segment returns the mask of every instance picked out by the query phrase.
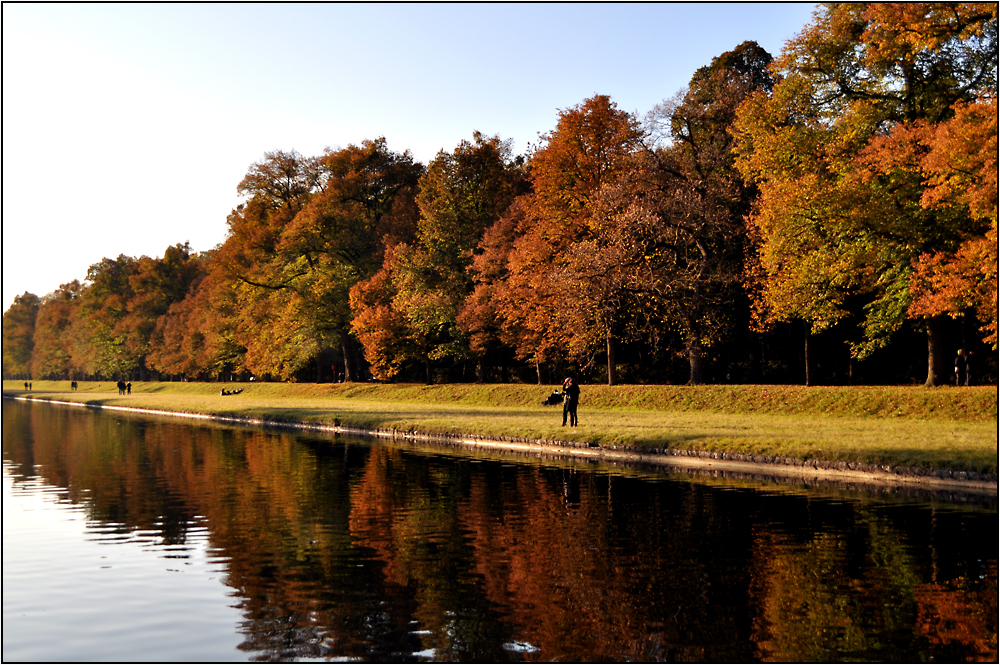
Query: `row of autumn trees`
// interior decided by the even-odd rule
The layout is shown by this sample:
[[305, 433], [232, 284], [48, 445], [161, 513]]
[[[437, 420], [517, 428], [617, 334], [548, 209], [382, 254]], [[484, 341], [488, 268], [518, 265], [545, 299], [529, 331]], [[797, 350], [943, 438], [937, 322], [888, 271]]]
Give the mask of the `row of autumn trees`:
[[600, 94], [560, 113], [557, 126], [526, 155], [514, 156], [510, 142], [478, 133], [424, 166], [378, 139], [311, 157], [280, 151], [266, 154], [238, 185], [245, 202], [229, 215], [227, 240], [212, 251], [194, 255], [186, 244], [169, 248], [162, 259], [108, 258], [90, 268], [85, 285], [73, 282], [41, 300], [26, 293], [4, 314], [4, 375], [60, 376], [150, 374], [204, 378], [246, 373], [285, 379], [321, 378], [331, 367], [346, 380], [431, 378], [437, 368], [486, 381], [509, 366], [531, 368], [540, 383], [557, 370], [606, 367], [608, 384], [616, 384], [621, 357], [629, 360], [629, 380], [657, 380], [655, 369], [682, 356], [690, 384], [723, 377], [705, 368], [723, 364], [743, 380], [760, 380], [762, 339], [793, 323], [803, 329], [806, 383], [819, 359], [809, 357], [809, 338], [834, 331], [844, 355], [860, 361], [889, 346], [904, 328], [926, 333], [927, 385], [945, 383], [954, 346], [946, 346], [949, 321], [960, 320], [988, 346], [997, 346], [997, 4], [905, 4], [825, 5], [777, 60], [749, 41], [695, 72], [689, 87], [640, 118]]

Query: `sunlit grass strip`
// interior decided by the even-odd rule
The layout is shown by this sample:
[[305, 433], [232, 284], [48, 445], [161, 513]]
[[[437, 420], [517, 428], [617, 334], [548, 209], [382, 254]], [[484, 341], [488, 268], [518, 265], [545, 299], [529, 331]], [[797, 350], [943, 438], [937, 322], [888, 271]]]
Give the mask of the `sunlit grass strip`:
[[[915, 386], [812, 387], [779, 385], [717, 385], [695, 386], [627, 385], [620, 386], [584, 385], [580, 406], [586, 410], [707, 412], [736, 414], [811, 415], [838, 417], [917, 418], [997, 422], [997, 388], [988, 386], [967, 388], [946, 387], [931, 389]], [[420, 384], [331, 384], [255, 383], [233, 384], [168, 382], [133, 383], [133, 394], [218, 395], [221, 389], [244, 388], [242, 398], [314, 398], [480, 406], [535, 407], [556, 387], [524, 384], [449, 384], [428, 386]], [[98, 393], [116, 395], [114, 382], [81, 382], [79, 395]], [[33, 384], [35, 392], [68, 392], [69, 381], [38, 381]], [[23, 392], [23, 382], [5, 381], [4, 391]]]
[[[963, 402], [955, 409], [936, 408], [930, 413], [857, 417], [823, 412], [733, 413], [705, 410], [594, 406], [582, 401], [579, 428], [561, 428], [561, 408], [538, 405], [546, 390], [537, 386], [495, 386], [493, 391], [460, 391], [461, 386], [379, 386], [367, 391], [364, 386], [341, 388], [287, 384], [253, 384], [238, 396], [219, 396], [220, 384], [134, 384], [132, 396], [118, 396], [114, 385], [82, 385], [80, 392], [64, 392], [62, 385], [34, 382], [33, 397], [180, 412], [276, 421], [336, 424], [366, 429], [392, 429], [437, 434], [470, 434], [479, 436], [567, 441], [645, 450], [666, 448], [833, 461], [997, 473], [997, 429], [995, 417], [957, 418], [957, 414], [986, 410], [976, 399], [990, 397], [995, 412], [996, 389], [985, 388], [933, 391]], [[818, 389], [787, 387], [743, 387], [781, 391], [797, 405], [807, 401], [793, 394]], [[896, 398], [912, 411], [915, 400], [906, 401], [910, 388], [898, 388]], [[588, 386], [585, 395], [598, 396], [603, 389], [613, 396], [614, 388]], [[539, 398], [531, 405], [510, 404], [526, 394]], [[23, 393], [14, 382], [5, 382], [5, 393]], [[446, 391], [453, 391], [451, 401], [444, 401]]]

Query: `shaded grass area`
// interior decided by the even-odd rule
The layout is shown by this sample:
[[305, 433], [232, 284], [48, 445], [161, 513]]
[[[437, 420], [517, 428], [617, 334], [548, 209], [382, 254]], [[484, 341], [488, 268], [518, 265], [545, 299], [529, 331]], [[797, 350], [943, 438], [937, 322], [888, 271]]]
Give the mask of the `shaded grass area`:
[[[81, 383], [79, 392], [68, 392], [68, 382], [34, 382], [32, 397], [205, 414], [346, 425], [369, 429], [393, 429], [431, 433], [571, 441], [643, 450], [669, 448], [875, 464], [997, 473], [997, 389], [993, 387], [927, 389], [915, 387], [808, 388], [793, 386], [583, 386], [579, 428], [561, 428], [561, 408], [539, 405], [552, 388], [523, 385], [240, 384], [245, 392], [237, 396], [219, 396], [221, 387], [232, 390], [236, 384], [178, 383], [135, 383], [131, 396], [118, 396], [114, 384]], [[19, 382], [4, 382], [4, 394], [24, 394]]]

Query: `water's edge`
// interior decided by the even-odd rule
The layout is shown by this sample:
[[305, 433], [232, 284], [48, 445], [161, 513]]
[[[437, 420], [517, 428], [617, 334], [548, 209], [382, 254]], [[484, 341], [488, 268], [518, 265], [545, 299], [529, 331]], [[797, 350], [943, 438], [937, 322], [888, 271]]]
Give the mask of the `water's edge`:
[[690, 471], [707, 471], [804, 481], [843, 481], [881, 487], [916, 487], [997, 496], [998, 474], [980, 474], [972, 472], [819, 460], [665, 448], [636, 451], [621, 447], [553, 440], [481, 436], [470, 434], [447, 434], [395, 429], [369, 429], [333, 424], [179, 412], [155, 409], [94, 404], [22, 396], [2, 395], [7, 399], [172, 417], [191, 418], [230, 424], [324, 432], [361, 437], [441, 444], [448, 446], [536, 456], [557, 457], [644, 464]]

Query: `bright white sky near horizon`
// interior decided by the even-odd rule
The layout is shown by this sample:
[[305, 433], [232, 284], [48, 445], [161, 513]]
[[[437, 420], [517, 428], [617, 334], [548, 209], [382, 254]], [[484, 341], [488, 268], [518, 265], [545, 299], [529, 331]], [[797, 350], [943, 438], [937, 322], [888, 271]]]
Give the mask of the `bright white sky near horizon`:
[[41, 296], [74, 279], [84, 280], [89, 265], [121, 254], [159, 256], [172, 244], [189, 241], [195, 251], [208, 250], [225, 240], [227, 215], [240, 201], [235, 188], [251, 165], [272, 149], [296, 150], [306, 156], [384, 135], [393, 151], [408, 150], [424, 164], [478, 131], [511, 139], [518, 154], [555, 126], [558, 113], [597, 93], [610, 95], [621, 109], [642, 114], [686, 85], [696, 69], [744, 41], [753, 39], [774, 55], [810, 21], [813, 4], [138, 4], [3, 4], [3, 220], [2, 267], [4, 312], [26, 290]]

